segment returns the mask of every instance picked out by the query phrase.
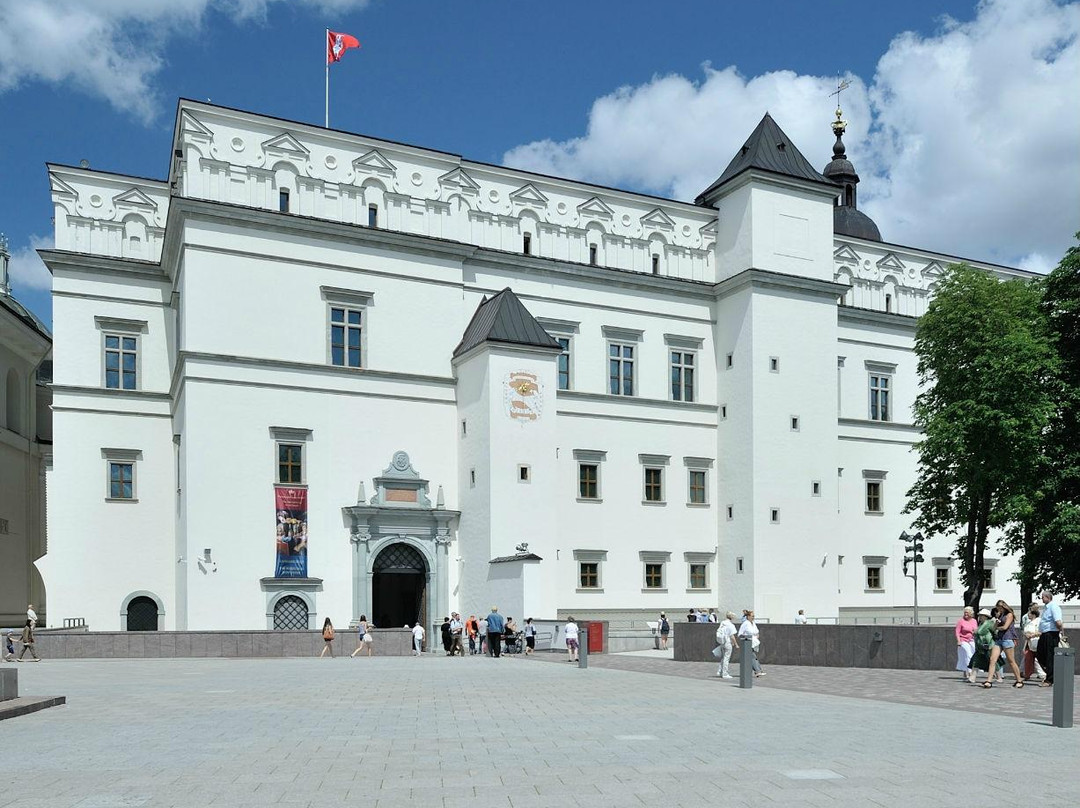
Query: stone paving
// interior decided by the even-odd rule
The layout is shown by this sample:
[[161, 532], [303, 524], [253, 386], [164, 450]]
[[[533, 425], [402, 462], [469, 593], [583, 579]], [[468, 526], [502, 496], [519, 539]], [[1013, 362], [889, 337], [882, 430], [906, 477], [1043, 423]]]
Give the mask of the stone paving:
[[[52, 660], [19, 671], [24, 695], [64, 694], [69, 704], [0, 723], [0, 806], [7, 808], [74, 808], [245, 806], [406, 806], [664, 806], [952, 806], [959, 800], [1073, 805], [1076, 792], [1068, 774], [1080, 758], [1080, 729], [1058, 729], [1015, 717], [791, 690], [765, 683], [785, 678], [777, 667], [750, 692], [689, 672], [685, 664], [632, 656], [592, 657], [589, 669], [517, 658], [447, 658], [440, 655], [421, 658]], [[996, 760], [1011, 771], [1021, 762], [1003, 749], [1037, 755], [1048, 779], [1001, 777], [977, 794], [975, 768]], [[666, 666], [674, 676], [614, 668], [634, 665]], [[1040, 695], [994, 689], [984, 695], [999, 699]]]

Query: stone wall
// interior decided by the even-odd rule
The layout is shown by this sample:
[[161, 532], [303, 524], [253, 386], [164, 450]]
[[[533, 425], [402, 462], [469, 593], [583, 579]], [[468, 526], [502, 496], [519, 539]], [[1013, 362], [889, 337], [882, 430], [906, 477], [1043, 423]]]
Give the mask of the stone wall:
[[[769, 624], [759, 623], [761, 645], [759, 656], [761, 664], [952, 671], [956, 663], [956, 642], [953, 627], [885, 625], [817, 625]], [[676, 624], [673, 636], [674, 658], [678, 661], [713, 661], [712, 650], [715, 646], [716, 624]], [[733, 662], [738, 660], [740, 652], [734, 651]]]

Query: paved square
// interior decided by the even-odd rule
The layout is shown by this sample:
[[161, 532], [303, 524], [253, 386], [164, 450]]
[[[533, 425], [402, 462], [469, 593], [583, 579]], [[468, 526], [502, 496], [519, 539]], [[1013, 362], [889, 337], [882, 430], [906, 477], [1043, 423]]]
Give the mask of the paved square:
[[[0, 767], [7, 775], [0, 790], [0, 807], [69, 808], [236, 806], [557, 806], [953, 806], [961, 793], [977, 799], [975, 767], [994, 761], [1012, 771], [1014, 749], [1041, 755], [1046, 770], [1070, 772], [1080, 757], [1080, 733], [1021, 718], [760, 687], [747, 692], [715, 679], [525, 660], [433, 657], [420, 658], [97, 660], [48, 661], [19, 669], [25, 695], [65, 694], [68, 705], [0, 723]], [[1076, 794], [1066, 774], [1040, 783], [1026, 777], [995, 780], [993, 801], [1072, 805]], [[686, 672], [685, 663], [666, 662], [672, 672]]]

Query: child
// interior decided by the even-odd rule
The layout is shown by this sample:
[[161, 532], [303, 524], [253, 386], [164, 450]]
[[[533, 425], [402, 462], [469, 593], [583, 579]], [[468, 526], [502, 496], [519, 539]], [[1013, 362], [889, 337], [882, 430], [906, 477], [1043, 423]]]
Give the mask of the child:
[[15, 660], [15, 650], [13, 642], [13, 636], [12, 632], [8, 632], [5, 637], [5, 651], [3, 657], [4, 661], [11, 662]]

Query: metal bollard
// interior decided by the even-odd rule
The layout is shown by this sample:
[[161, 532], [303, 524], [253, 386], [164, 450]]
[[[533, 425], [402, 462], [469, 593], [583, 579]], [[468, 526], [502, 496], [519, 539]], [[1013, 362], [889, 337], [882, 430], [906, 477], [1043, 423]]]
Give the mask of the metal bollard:
[[746, 637], [740, 645], [740, 675], [739, 687], [745, 689], [751, 689], [753, 685], [753, 678], [752, 659], [753, 655], [752, 642], [752, 638]]
[[579, 633], [579, 669], [583, 669], [588, 667], [588, 630], [586, 626], [585, 631]]
[[1073, 726], [1075, 668], [1075, 650], [1071, 648], [1065, 648], [1057, 647], [1055, 651], [1053, 662], [1052, 715], [1052, 723], [1054, 727], [1069, 728]]

